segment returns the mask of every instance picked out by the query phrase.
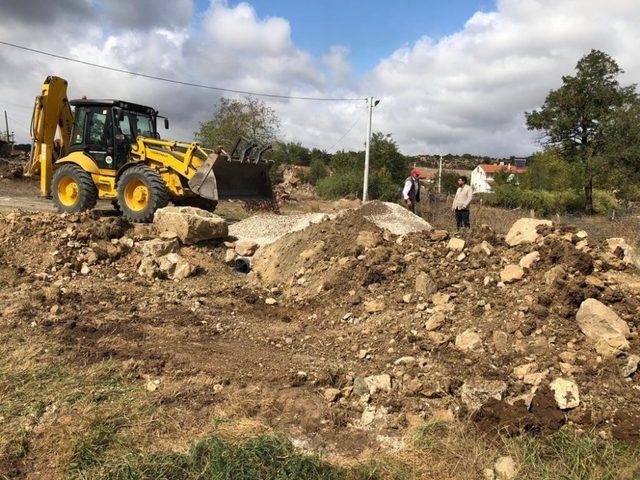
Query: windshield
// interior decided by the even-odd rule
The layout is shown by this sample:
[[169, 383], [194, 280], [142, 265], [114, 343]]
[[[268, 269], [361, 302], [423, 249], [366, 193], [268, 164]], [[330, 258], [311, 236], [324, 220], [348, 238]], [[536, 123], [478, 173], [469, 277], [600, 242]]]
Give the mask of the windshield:
[[139, 136], [143, 137], [156, 138], [153, 117], [146, 114], [135, 112], [125, 111], [123, 119], [118, 122], [119, 132], [133, 140]]

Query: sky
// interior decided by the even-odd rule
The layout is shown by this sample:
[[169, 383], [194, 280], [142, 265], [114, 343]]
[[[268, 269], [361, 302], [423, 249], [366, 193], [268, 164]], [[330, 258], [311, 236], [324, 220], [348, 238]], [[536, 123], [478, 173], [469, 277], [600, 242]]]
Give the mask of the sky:
[[[382, 100], [373, 112], [373, 130], [392, 134], [404, 154], [468, 153], [495, 156], [528, 155], [540, 148], [537, 134], [526, 129], [524, 113], [540, 106], [549, 90], [560, 85], [562, 75], [571, 74], [578, 59], [595, 47], [612, 55], [625, 71], [622, 83], [640, 83], [640, 58], [635, 50], [640, 43], [640, 1], [630, 0], [459, 0], [440, 1], [274, 0], [59, 0], [0, 0], [0, 40], [109, 66], [178, 80], [260, 93], [333, 98], [363, 98], [370, 95]], [[32, 102], [47, 75], [57, 75], [69, 80], [69, 97], [117, 98], [154, 106], [171, 119], [171, 129], [163, 137], [190, 141], [200, 123], [212, 117], [220, 92], [170, 84], [81, 65], [0, 45], [0, 109], [6, 109], [18, 141], [27, 141]], [[320, 102], [263, 98], [281, 119], [280, 139], [329, 150], [362, 149], [366, 130], [366, 106], [364, 100]]]

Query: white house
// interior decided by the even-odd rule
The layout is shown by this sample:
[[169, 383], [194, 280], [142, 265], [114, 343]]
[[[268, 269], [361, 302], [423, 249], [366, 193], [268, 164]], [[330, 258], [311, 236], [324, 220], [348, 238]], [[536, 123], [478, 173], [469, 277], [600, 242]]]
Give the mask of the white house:
[[494, 176], [501, 171], [507, 171], [510, 175], [507, 181], [511, 182], [516, 179], [516, 175], [523, 174], [526, 170], [526, 159], [522, 164], [507, 164], [503, 163], [497, 164], [480, 164], [472, 171], [471, 178], [471, 186], [474, 192], [481, 193], [492, 192], [492, 187], [491, 186], [494, 181]]
[[489, 182], [491, 179], [487, 177], [487, 173], [482, 167], [482, 165], [478, 165], [472, 172], [470, 182], [472, 189], [474, 193], [485, 193], [491, 191], [491, 186]]

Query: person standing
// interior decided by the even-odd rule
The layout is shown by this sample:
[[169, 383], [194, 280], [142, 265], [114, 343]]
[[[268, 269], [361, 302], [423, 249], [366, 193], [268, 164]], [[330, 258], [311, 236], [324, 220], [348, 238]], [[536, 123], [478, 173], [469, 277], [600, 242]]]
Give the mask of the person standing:
[[410, 175], [405, 181], [404, 187], [402, 193], [403, 200], [407, 208], [415, 214], [417, 214], [417, 204], [420, 200], [420, 194], [419, 171], [414, 168], [410, 173]]
[[456, 224], [458, 231], [462, 228], [470, 228], [470, 212], [469, 208], [473, 194], [472, 189], [468, 184], [467, 178], [461, 175], [458, 179], [458, 188], [453, 201], [452, 208], [455, 214], [456, 220]]

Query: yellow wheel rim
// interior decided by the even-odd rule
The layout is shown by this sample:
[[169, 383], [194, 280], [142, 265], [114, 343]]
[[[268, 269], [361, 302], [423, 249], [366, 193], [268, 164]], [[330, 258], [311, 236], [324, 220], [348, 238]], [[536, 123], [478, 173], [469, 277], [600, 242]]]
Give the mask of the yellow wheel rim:
[[141, 181], [137, 179], [132, 179], [126, 186], [124, 192], [124, 199], [128, 208], [134, 211], [141, 211], [147, 206], [149, 198], [149, 192], [147, 186]]
[[79, 194], [79, 189], [78, 185], [72, 177], [66, 176], [59, 181], [57, 191], [59, 201], [65, 206], [70, 207], [74, 205], [77, 202]]

